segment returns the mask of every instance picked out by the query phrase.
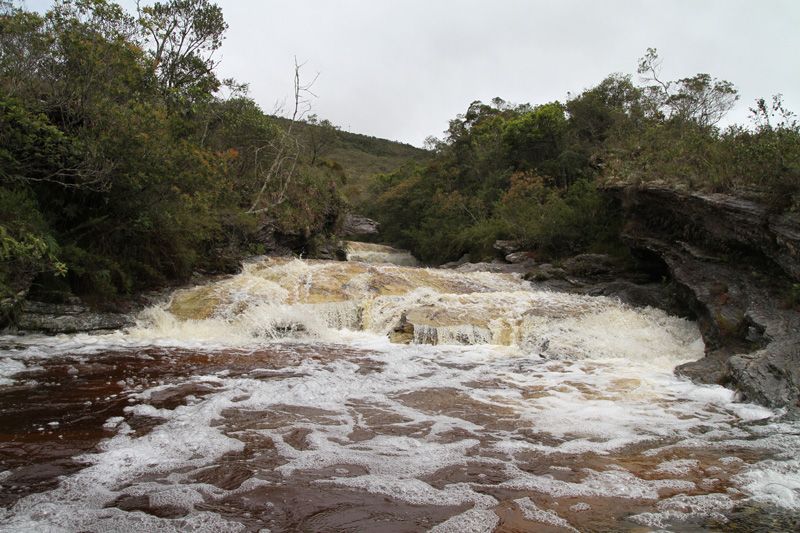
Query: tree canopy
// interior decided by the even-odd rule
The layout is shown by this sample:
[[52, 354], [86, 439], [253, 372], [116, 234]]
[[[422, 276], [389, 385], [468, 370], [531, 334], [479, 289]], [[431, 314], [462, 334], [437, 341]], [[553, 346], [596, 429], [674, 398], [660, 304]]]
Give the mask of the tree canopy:
[[435, 155], [427, 165], [403, 169], [379, 178], [372, 192], [371, 213], [382, 222], [383, 231], [391, 240], [417, 253], [423, 260], [433, 263], [453, 260], [468, 252], [474, 260], [493, 256], [492, 243], [497, 239], [516, 239], [545, 258], [583, 251], [621, 248], [615, 241], [619, 222], [616, 212], [597, 190], [609, 183], [636, 183], [656, 181], [669, 186], [756, 196], [777, 209], [800, 209], [800, 129], [793, 115], [784, 109], [779, 96], [770, 103], [760, 99], [752, 110], [754, 121], [750, 127], [732, 126], [722, 129], [718, 125], [739, 97], [733, 83], [702, 73], [672, 81], [663, 80], [657, 50], [650, 48], [638, 62], [638, 81], [632, 75], [612, 74], [594, 86], [561, 102], [513, 105], [497, 97], [491, 103], [473, 102], [464, 113], [451, 121], [443, 139], [428, 139]]
[[[291, 179], [265, 186], [262, 173], [279, 155], [278, 141], [287, 127], [264, 114], [240, 83], [217, 78], [215, 56], [227, 27], [220, 8], [209, 0], [172, 0], [142, 4], [134, 15], [110, 0], [57, 0], [45, 14], [27, 11], [9, 2], [0, 3], [0, 202], [4, 207], [0, 222], [0, 297], [11, 290], [12, 281], [31, 274], [38, 277], [34, 288], [44, 294], [77, 293], [100, 302], [140, 289], [187, 277], [197, 270], [217, 271], [234, 269], [242, 256], [263, 251], [263, 231], [297, 235], [297, 246], [304, 247], [312, 235], [332, 232], [344, 204], [340, 194], [341, 172], [319, 164], [319, 146], [310, 158], [303, 144]], [[263, 188], [265, 197], [281, 196], [285, 201], [257, 214], [247, 214], [254, 197]]]

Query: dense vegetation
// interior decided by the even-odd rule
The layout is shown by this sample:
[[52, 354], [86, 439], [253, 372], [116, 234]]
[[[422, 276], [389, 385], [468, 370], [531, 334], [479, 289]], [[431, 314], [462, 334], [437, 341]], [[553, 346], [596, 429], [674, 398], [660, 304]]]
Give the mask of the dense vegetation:
[[215, 56], [227, 28], [220, 8], [208, 0], [171, 0], [148, 4], [132, 15], [110, 0], [58, 0], [43, 15], [0, 0], [0, 301], [31, 284], [38, 297], [58, 299], [75, 293], [97, 303], [190, 276], [194, 271], [230, 271], [244, 255], [262, 252], [276, 237], [306, 253], [336, 230], [348, 200], [383, 222], [383, 238], [409, 248], [428, 263], [444, 262], [468, 252], [476, 259], [492, 255], [491, 244], [498, 238], [516, 239], [543, 256], [555, 257], [582, 251], [614, 249], [619, 220], [598, 188], [610, 183], [663, 182], [673, 187], [734, 192], [766, 199], [775, 210], [800, 210], [800, 127], [778, 98], [754, 104], [752, 127], [716, 125], [738, 97], [733, 85], [702, 74], [668, 83], [659, 79], [659, 59], [653, 49], [639, 62], [640, 84], [630, 76], [614, 75], [565, 102], [514, 105], [497, 98], [490, 103], [475, 102], [451, 123], [444, 140], [431, 139], [431, 151], [343, 131], [307, 112], [298, 69], [294, 113], [290, 119], [267, 116], [247, 94], [246, 85], [217, 78]]
[[586, 251], [612, 251], [617, 248], [618, 216], [598, 188], [613, 183], [657, 182], [672, 187], [756, 196], [778, 210], [800, 210], [800, 126], [776, 96], [771, 103], [759, 99], [752, 109], [753, 126], [747, 128], [736, 125], [722, 129], [716, 125], [739, 97], [732, 84], [701, 74], [671, 82], [661, 81], [657, 52], [651, 48], [639, 64], [640, 84], [635, 84], [631, 75], [611, 75], [596, 86], [565, 101], [535, 105], [512, 105], [498, 98], [487, 104], [477, 101], [451, 122], [443, 140], [430, 139], [435, 154], [428, 164], [381, 175], [373, 188], [370, 213], [382, 222], [384, 236], [432, 263], [446, 262], [469, 252], [473, 260], [492, 256], [491, 244], [497, 239], [514, 239], [546, 258]]
[[108, 0], [59, 0], [43, 15], [0, 0], [0, 300], [34, 280], [34, 290], [45, 296], [75, 293], [98, 302], [188, 276], [195, 270], [220, 271], [232, 269], [243, 255], [261, 252], [269, 234], [292, 235], [300, 248], [333, 231], [345, 206], [341, 191], [345, 177], [341, 167], [321, 159], [291, 127], [300, 120], [279, 122], [265, 115], [246, 93], [246, 86], [216, 78], [214, 52], [220, 47], [226, 27], [220, 8], [208, 0], [171, 0], [149, 4], [133, 16]]

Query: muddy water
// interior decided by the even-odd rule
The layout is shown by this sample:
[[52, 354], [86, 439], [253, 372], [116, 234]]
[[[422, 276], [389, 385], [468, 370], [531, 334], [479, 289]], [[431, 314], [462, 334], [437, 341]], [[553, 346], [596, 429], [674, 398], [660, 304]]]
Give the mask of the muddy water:
[[367, 243], [351, 241], [346, 243], [347, 260], [368, 263], [385, 263], [403, 266], [418, 266], [420, 262], [407, 251], [380, 244]]
[[181, 293], [143, 314], [138, 327], [114, 335], [4, 338], [0, 363], [0, 530], [133, 531], [618, 531], [795, 531], [800, 507], [800, 427], [765, 408], [735, 402], [730, 390], [696, 386], [672, 376], [674, 364], [702, 356], [703, 347], [695, 325], [653, 310], [635, 311], [610, 300], [538, 292], [512, 276], [455, 273], [358, 263], [264, 261], [249, 265], [240, 276]]

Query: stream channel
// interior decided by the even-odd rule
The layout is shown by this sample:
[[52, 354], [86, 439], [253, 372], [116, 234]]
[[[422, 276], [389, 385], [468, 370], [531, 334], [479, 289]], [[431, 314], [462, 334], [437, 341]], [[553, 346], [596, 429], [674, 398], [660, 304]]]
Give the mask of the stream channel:
[[792, 531], [800, 522], [800, 424], [782, 419], [781, 412], [737, 401], [732, 390], [695, 384], [672, 375], [675, 365], [703, 357], [704, 345], [696, 324], [654, 309], [634, 309], [611, 299], [543, 291], [515, 275], [416, 268], [412, 260], [399, 252], [366, 245], [345, 262], [261, 258], [247, 263], [240, 274], [174, 293], [169, 300], [141, 312], [135, 327], [107, 334], [0, 336], [0, 531], [436, 531], [440, 532], [523, 531]]

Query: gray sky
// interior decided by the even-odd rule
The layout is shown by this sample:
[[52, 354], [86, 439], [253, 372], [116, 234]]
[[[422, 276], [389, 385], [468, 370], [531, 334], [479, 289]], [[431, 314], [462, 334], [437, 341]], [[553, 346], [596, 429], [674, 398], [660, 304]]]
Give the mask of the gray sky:
[[[294, 56], [306, 64], [302, 72], [309, 81], [318, 72], [312, 111], [347, 130], [421, 145], [427, 135], [440, 136], [450, 119], [463, 112], [474, 99], [487, 101], [496, 96], [515, 102], [546, 103], [593, 86], [612, 72], [635, 73], [636, 62], [649, 46], [657, 48], [663, 61], [663, 78], [675, 79], [703, 72], [734, 82], [742, 97], [728, 120], [743, 123], [755, 98], [781, 92], [788, 107], [800, 114], [800, 0], [483, 0], [218, 0], [230, 27], [221, 54], [220, 75], [249, 83], [251, 96], [268, 112], [291, 95]], [[48, 0], [26, 0], [30, 9], [50, 5]], [[123, 0], [122, 5], [133, 5], [133, 0]]]

